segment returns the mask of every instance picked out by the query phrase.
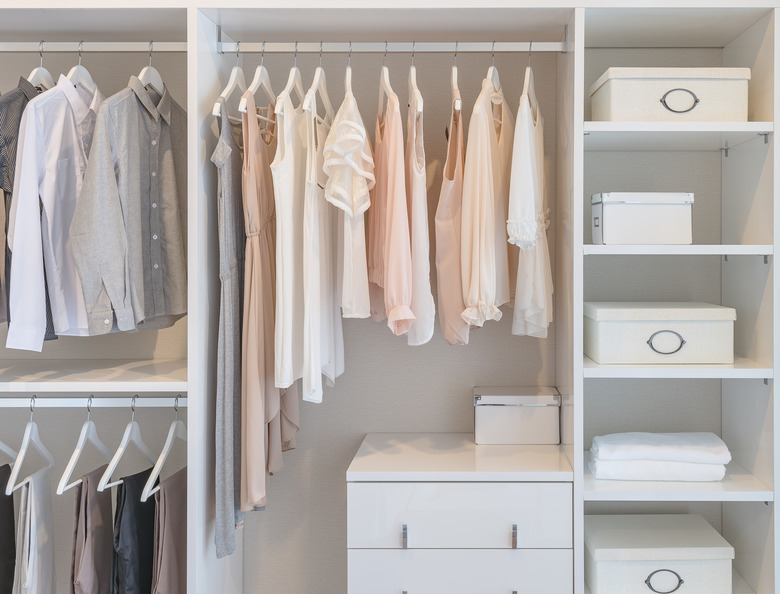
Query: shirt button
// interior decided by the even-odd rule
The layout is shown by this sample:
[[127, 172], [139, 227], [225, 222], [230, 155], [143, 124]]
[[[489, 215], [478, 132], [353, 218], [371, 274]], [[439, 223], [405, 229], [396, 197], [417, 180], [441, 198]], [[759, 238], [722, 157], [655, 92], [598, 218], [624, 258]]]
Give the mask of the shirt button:
[[156, 269], [160, 268], [159, 267], [159, 265], [158, 264], [154, 264], [153, 268]]
[[156, 140], [152, 140], [152, 143], [151, 141], [152, 146], [156, 146], [157, 142]]
[[152, 203], [152, 208], [157, 208], [157, 203]]
[[154, 234], [156, 235], [153, 235], [153, 239], [156, 240], [158, 239], [158, 235]]
[[157, 173], [156, 175], [156, 172], [152, 172], [151, 175], [152, 177], [156, 177]]
[[108, 325], [110, 324], [110, 320], [108, 319], [104, 319], [104, 325]]

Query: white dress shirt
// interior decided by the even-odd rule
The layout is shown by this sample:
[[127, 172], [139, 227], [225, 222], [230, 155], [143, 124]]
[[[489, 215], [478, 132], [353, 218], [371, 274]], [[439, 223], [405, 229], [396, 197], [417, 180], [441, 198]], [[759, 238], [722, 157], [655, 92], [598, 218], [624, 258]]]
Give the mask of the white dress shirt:
[[30, 101], [23, 115], [20, 127], [16, 167], [9, 220], [8, 244], [13, 254], [10, 279], [10, 304], [11, 320], [5, 347], [41, 351], [46, 327], [46, 282], [48, 286], [55, 332], [59, 335], [88, 335], [88, 319], [81, 285], [75, 264], [69, 236], [69, 229], [86, 167], [98, 109], [104, 98], [98, 89], [91, 93], [81, 86], [74, 86], [64, 75], [55, 87]]

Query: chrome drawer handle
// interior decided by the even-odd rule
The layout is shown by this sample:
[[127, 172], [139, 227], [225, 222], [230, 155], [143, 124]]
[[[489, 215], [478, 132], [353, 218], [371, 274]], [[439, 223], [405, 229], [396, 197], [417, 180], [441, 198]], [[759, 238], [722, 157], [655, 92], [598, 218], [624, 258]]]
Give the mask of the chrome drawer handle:
[[517, 550], [518, 546], [518, 531], [517, 524], [513, 524], [512, 527], [512, 548]]
[[[659, 354], [665, 355], [669, 355], [674, 354], [680, 351], [686, 343], [686, 342], [683, 338], [679, 333], [672, 330], [661, 330], [652, 334], [647, 343], [653, 351]], [[670, 351], [660, 351], [654, 346], [653, 341], [659, 334], [663, 334], [668, 333], [673, 334], [679, 339], [680, 343], [678, 347], [674, 350]]]
[[408, 546], [408, 533], [407, 524], [403, 524], [402, 527], [402, 548], [407, 550]]
[[[684, 583], [684, 581], [679, 574], [672, 570], [668, 569], [660, 569], [651, 573], [645, 581], [646, 584], [651, 591], [660, 594], [670, 594], [678, 590]], [[676, 586], [672, 590], [662, 591], [655, 589], [652, 584], [651, 581], [654, 575], [661, 572], [667, 572], [673, 574], [677, 578], [678, 582]]]
[[[691, 90], [683, 88], [676, 88], [668, 91], [664, 94], [660, 101], [665, 108], [671, 112], [680, 114], [689, 112], [693, 110], [700, 102], [700, 100]], [[694, 101], [689, 108], [681, 110], [674, 109], [667, 104], [666, 99], [670, 94], [678, 91], [688, 93]]]

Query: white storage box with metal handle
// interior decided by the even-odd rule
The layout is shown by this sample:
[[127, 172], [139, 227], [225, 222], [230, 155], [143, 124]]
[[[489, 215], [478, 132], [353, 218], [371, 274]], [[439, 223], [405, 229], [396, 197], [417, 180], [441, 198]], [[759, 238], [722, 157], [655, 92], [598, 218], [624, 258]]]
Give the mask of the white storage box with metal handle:
[[648, 515], [585, 515], [585, 579], [592, 594], [666, 594], [674, 592], [689, 594], [732, 594], [732, 564], [734, 549], [702, 516], [695, 514]]
[[645, 244], [654, 245], [665, 244], [688, 245], [692, 244], [692, 211], [695, 194], [682, 192], [606, 192], [592, 195], [592, 240], [594, 244], [625, 245]]
[[734, 323], [736, 316], [736, 309], [706, 303], [688, 302], [584, 302], [584, 354], [599, 364], [734, 364]]
[[558, 444], [560, 440], [560, 395], [555, 387], [475, 387], [473, 391], [475, 416], [475, 443], [479, 445], [494, 444]]
[[719, 121], [744, 122], [748, 120], [748, 82], [752, 76], [749, 68], [636, 68], [614, 67], [609, 69], [590, 87], [592, 121]]

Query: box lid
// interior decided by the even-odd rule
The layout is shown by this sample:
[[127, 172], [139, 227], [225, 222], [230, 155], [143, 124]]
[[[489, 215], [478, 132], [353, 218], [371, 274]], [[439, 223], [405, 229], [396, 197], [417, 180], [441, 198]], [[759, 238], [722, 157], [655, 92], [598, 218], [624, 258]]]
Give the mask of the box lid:
[[649, 514], [645, 515], [585, 515], [585, 546], [596, 561], [624, 561], [653, 560], [657, 561], [734, 559], [734, 548], [699, 514], [668, 514], [660, 515]]
[[751, 80], [751, 68], [715, 68], [701, 67], [697, 68], [635, 67], [610, 67], [590, 87], [589, 94], [591, 96], [610, 79], [710, 79]]
[[591, 200], [593, 204], [603, 203], [626, 204], [692, 204], [694, 201], [694, 194], [682, 192], [603, 192], [605, 193], [593, 194]]
[[532, 406], [530, 407], [556, 406], [560, 406], [560, 397], [557, 395], [475, 395], [474, 398], [474, 406]]
[[626, 320], [639, 321], [668, 321], [672, 320], [681, 321], [709, 321], [736, 320], [736, 312], [734, 308], [699, 302], [584, 302], [583, 307], [584, 315], [597, 321], [622, 321]]

